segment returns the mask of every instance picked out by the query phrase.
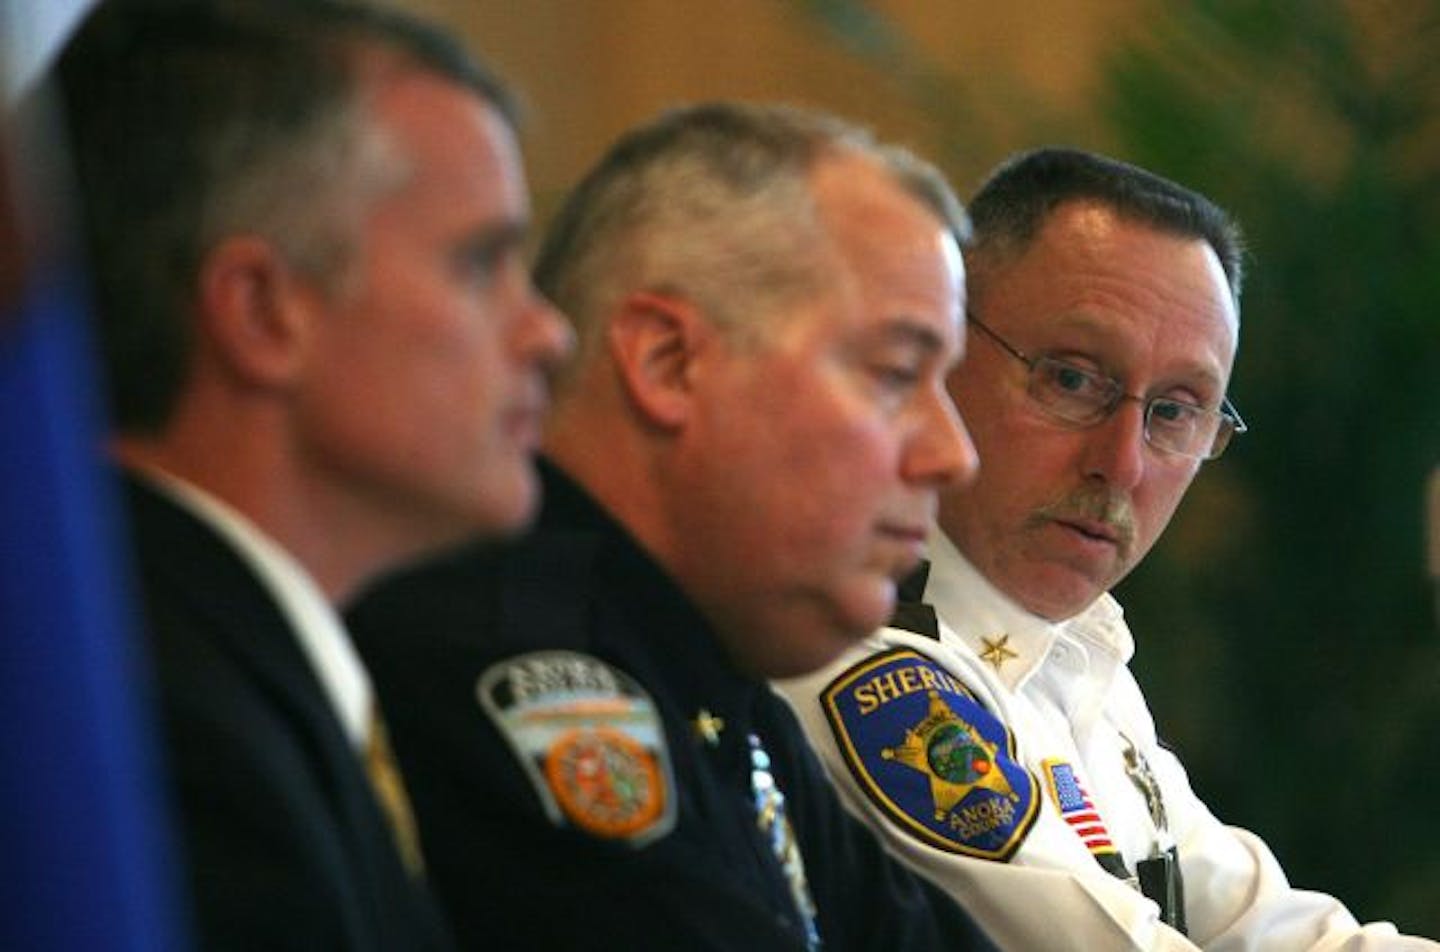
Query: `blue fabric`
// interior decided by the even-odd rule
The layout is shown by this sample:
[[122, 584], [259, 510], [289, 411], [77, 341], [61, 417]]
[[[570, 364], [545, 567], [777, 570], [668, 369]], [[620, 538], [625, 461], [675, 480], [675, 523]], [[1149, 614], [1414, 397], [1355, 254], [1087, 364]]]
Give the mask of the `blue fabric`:
[[824, 691], [821, 700], [839, 747], [861, 787], [897, 824], [933, 847], [987, 859], [1008, 861], [1033, 826], [1039, 807], [1035, 781], [1026, 768], [1015, 759], [1014, 740], [1007, 727], [981, 705], [962, 684], [932, 660], [913, 650], [898, 648], [865, 659], [836, 678]]
[[0, 636], [0, 887], [0, 948], [14, 952], [169, 950], [183, 947], [170, 874], [170, 845], [160, 798], [154, 738], [130, 621], [110, 488], [102, 466], [99, 403], [83, 282], [63, 267], [32, 274], [27, 292], [0, 317]]

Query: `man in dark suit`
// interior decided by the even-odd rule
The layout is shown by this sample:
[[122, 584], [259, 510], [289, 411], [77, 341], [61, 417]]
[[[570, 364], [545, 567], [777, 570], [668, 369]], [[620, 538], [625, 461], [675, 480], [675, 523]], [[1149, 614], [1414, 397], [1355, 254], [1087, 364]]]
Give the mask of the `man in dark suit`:
[[976, 459], [942, 384], [962, 345], [964, 213], [934, 169], [834, 118], [782, 107], [709, 104], [669, 115], [622, 138], [564, 206], [540, 254], [539, 283], [577, 323], [581, 356], [562, 382], [546, 435], [545, 502], [536, 533], [503, 551], [472, 550], [381, 585], [350, 616], [393, 721], [437, 890], [467, 946], [515, 949], [673, 950], [899, 950], [989, 948], [961, 909], [898, 865], [841, 806], [788, 709], [764, 679], [815, 669], [888, 618], [899, 579], [914, 567], [939, 488], [972, 475]]
[[533, 291], [519, 253], [529, 209], [504, 89], [442, 32], [401, 15], [329, 0], [116, 0], [98, 7], [63, 54], [57, 76], [78, 168], [117, 429], [113, 452], [122, 465], [197, 927], [205, 948], [399, 950], [449, 945], [422, 886], [423, 862], [366, 673], [337, 615], [337, 608], [380, 571], [467, 534], [513, 532], [530, 518], [538, 496], [531, 458], [546, 403], [545, 371], [568, 349], [569, 331]]

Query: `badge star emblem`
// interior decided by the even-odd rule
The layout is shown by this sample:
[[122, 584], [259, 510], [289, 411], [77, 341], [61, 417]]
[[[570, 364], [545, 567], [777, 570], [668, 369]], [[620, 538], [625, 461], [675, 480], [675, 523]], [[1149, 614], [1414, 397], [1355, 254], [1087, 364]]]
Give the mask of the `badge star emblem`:
[[1009, 635], [1004, 634], [995, 639], [984, 637], [980, 638], [985, 646], [979, 657], [991, 665], [999, 673], [1003, 665], [1009, 660], [1019, 657], [1017, 653], [1008, 647]]
[[720, 740], [720, 735], [725, 726], [725, 721], [721, 718], [702, 708], [691, 722], [697, 734], [707, 745], [714, 747], [718, 745]]
[[985, 739], [973, 726], [955, 713], [935, 691], [930, 691], [927, 716], [918, 724], [907, 730], [901, 745], [880, 749], [882, 759], [892, 760], [925, 774], [929, 781], [936, 821], [944, 820], [949, 811], [975, 788], [984, 788], [1011, 801], [1020, 800], [998, 765], [998, 745]]

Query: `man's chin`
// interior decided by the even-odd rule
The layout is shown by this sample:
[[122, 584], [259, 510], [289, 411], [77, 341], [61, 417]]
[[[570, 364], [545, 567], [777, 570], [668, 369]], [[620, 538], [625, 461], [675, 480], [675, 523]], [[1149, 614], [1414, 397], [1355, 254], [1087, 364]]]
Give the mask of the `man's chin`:
[[1014, 591], [1004, 592], [1013, 600], [1030, 613], [1051, 621], [1063, 621], [1081, 613], [1096, 601], [1107, 589], [1090, 579], [1071, 574], [1048, 584], [1042, 580], [1032, 581]]
[[844, 592], [831, 594], [823, 600], [808, 600], [800, 611], [788, 613], [784, 619], [771, 618], [774, 636], [753, 647], [754, 654], [741, 665], [752, 675], [774, 679], [792, 678], [811, 673], [828, 665], [858, 643], [885, 625], [894, 613], [896, 584], [885, 575], [868, 575], [863, 582], [854, 583]]
[[832, 663], [861, 640], [880, 626], [865, 627], [858, 635], [854, 629], [839, 631], [834, 630], [808, 639], [802, 644], [792, 645], [790, 650], [777, 653], [767, 660], [766, 669], [762, 674], [765, 678], [780, 680], [799, 677], [815, 672]]
[[840, 651], [874, 632], [888, 623], [895, 611], [899, 582], [920, 565], [918, 559], [906, 569], [897, 566], [895, 573], [880, 575], [859, 585], [836, 605], [836, 643], [841, 645]]
[[474, 497], [474, 506], [467, 515], [471, 534], [498, 539], [510, 538], [522, 534], [532, 526], [539, 511], [542, 496], [538, 478], [532, 466], [527, 463], [518, 465], [502, 479], [492, 479], [483, 485]]

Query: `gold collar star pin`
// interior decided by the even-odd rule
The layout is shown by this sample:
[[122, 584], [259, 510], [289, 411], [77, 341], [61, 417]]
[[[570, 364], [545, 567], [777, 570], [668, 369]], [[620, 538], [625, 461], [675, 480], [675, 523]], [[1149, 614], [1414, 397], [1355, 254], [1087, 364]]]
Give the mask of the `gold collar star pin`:
[[725, 721], [721, 718], [702, 708], [697, 714], [692, 722], [696, 734], [708, 745], [712, 747], [718, 746], [720, 739], [720, 735], [725, 726]]
[[985, 649], [980, 654], [980, 658], [989, 664], [999, 673], [1003, 665], [1008, 661], [1019, 657], [1017, 652], [1008, 647], [1009, 634], [1003, 634], [996, 638], [980, 637]]

